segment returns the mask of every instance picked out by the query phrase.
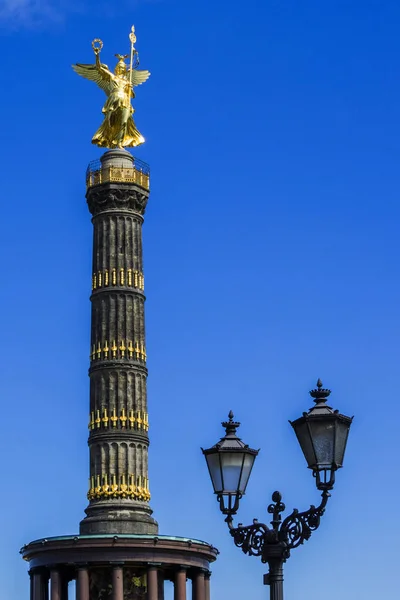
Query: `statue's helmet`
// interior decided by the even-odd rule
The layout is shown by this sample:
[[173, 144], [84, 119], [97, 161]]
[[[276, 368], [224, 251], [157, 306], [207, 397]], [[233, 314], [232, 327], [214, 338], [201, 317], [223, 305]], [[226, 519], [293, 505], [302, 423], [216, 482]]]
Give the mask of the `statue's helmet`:
[[124, 59], [128, 58], [128, 55], [123, 55], [117, 54], [115, 55], [118, 59], [118, 62], [115, 68], [114, 73], [117, 75], [125, 75], [127, 71], [127, 66]]

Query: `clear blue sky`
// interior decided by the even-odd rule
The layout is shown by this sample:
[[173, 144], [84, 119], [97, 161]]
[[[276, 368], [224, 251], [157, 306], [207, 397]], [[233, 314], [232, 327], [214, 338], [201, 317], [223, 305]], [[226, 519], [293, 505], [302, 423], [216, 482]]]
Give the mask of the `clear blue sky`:
[[211, 542], [222, 551], [213, 568], [213, 600], [263, 600], [269, 592], [261, 583], [266, 568], [234, 547], [212, 494], [200, 447], [215, 444], [221, 433], [220, 423], [231, 408], [241, 422], [243, 439], [261, 450], [238, 518], [245, 523], [256, 517], [268, 520], [265, 509], [275, 488], [281, 490], [288, 508], [304, 508], [320, 499], [287, 420], [296, 418], [312, 404], [308, 394], [319, 376], [332, 391], [333, 406], [355, 417], [344, 465], [319, 531], [286, 563], [286, 600], [369, 600], [398, 596], [398, 463], [400, 451], [397, 410], [400, 326], [399, 318], [400, 4], [393, 0], [305, 0], [227, 0], [128, 2], [49, 0], [0, 0], [0, 53], [2, 60], [1, 128], [2, 292], [0, 299], [3, 428], [0, 443], [2, 466], [0, 597], [9, 600], [28, 598], [30, 582], [17, 550], [32, 539], [77, 531], [86, 503], [88, 465], [87, 436], [91, 255], [91, 223], [84, 196], [86, 164], [101, 154], [89, 141], [101, 121], [102, 91], [72, 73], [71, 62], [92, 62], [91, 39], [104, 39], [103, 60], [113, 66], [115, 53], [129, 52], [127, 36], [132, 22], [136, 25], [142, 67], [152, 71], [151, 79], [137, 90], [136, 121], [147, 142], [136, 154], [152, 166], [152, 190], [144, 227], [151, 441], [150, 482], [153, 508], [163, 534], [191, 536]]

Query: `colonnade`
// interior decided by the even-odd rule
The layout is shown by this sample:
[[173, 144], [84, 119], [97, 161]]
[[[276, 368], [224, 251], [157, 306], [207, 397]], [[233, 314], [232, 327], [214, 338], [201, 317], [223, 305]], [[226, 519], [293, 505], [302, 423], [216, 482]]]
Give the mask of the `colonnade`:
[[[30, 570], [31, 584], [30, 600], [74, 600], [68, 596], [68, 581], [75, 579], [76, 583], [76, 600], [99, 600], [90, 596], [90, 568], [86, 566], [76, 568], [74, 575], [67, 575], [63, 569], [34, 569]], [[173, 569], [174, 600], [210, 600], [210, 572], [202, 569], [187, 568], [183, 566]], [[147, 577], [147, 600], [164, 600], [163, 588], [164, 584], [164, 569], [159, 565], [149, 564], [146, 569]], [[124, 600], [123, 565], [114, 565], [112, 569], [112, 595], [110, 600]], [[192, 581], [191, 592], [191, 599], [187, 597], [187, 591], [186, 582], [188, 578]], [[169, 580], [173, 568], [168, 568], [168, 578]]]

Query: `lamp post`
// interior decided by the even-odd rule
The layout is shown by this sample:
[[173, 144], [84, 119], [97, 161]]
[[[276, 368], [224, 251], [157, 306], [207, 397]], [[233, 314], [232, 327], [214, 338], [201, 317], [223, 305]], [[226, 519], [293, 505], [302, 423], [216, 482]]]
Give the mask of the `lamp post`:
[[227, 422], [221, 423], [226, 430], [225, 436], [213, 447], [202, 451], [205, 456], [215, 494], [236, 546], [240, 547], [245, 554], [260, 557], [262, 562], [269, 564], [269, 572], [263, 581], [270, 586], [270, 600], [283, 600], [283, 565], [290, 555], [290, 551], [304, 543], [318, 527], [335, 481], [335, 471], [342, 467], [347, 440], [352, 418], [345, 416], [328, 406], [326, 402], [331, 392], [323, 387], [322, 383], [319, 379], [316, 388], [309, 393], [316, 403], [309, 411], [291, 423], [307, 462], [315, 477], [317, 489], [322, 491], [322, 500], [318, 507], [312, 506], [302, 513], [296, 509], [282, 520], [281, 513], [286, 509], [279, 491], [272, 493], [272, 502], [268, 507], [268, 513], [272, 515], [271, 527], [254, 519], [252, 525], [244, 526], [240, 523], [234, 528], [232, 516], [238, 512], [240, 500], [244, 494], [258, 450], [251, 449], [237, 437], [236, 431], [240, 424], [234, 421], [234, 416], [231, 410]]

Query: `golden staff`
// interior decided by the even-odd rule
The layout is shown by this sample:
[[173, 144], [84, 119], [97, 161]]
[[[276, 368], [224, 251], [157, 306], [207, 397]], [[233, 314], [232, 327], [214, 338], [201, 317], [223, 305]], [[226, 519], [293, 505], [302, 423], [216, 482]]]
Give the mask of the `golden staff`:
[[133, 59], [135, 51], [135, 49], [134, 45], [136, 41], [135, 28], [136, 27], [132, 26], [131, 31], [130, 35], [129, 33], [129, 38], [131, 43], [131, 47], [130, 68], [130, 85], [132, 89], [132, 79], [133, 63]]

